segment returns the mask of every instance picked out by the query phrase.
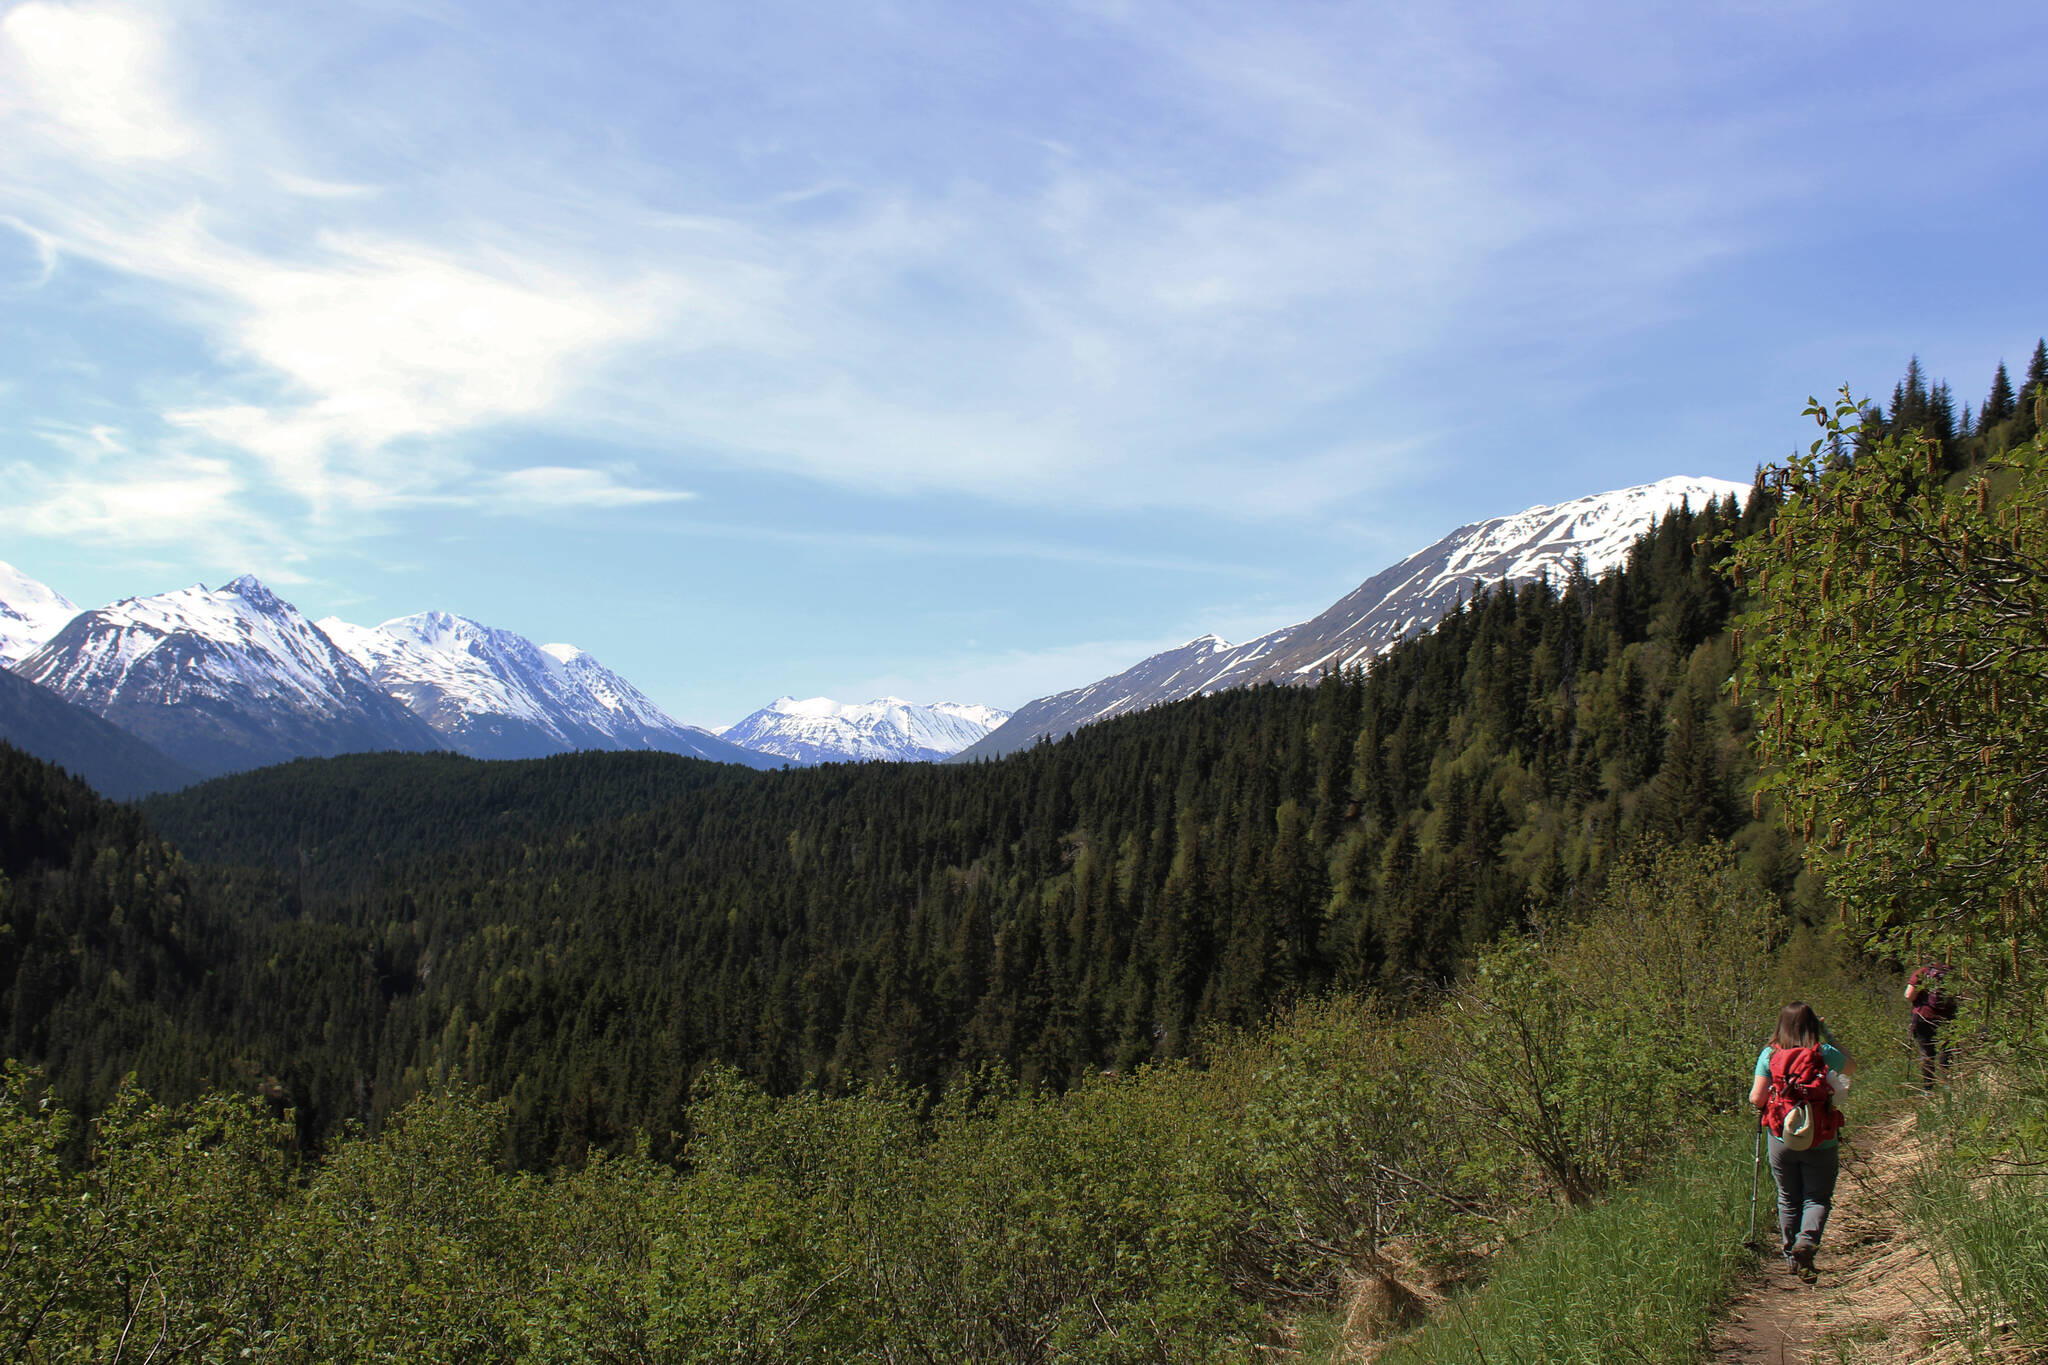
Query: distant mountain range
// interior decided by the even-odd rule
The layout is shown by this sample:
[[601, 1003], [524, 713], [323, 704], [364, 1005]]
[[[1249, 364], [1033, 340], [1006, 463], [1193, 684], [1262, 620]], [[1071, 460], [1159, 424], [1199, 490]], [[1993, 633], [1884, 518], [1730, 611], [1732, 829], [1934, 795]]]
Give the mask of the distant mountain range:
[[[0, 564], [0, 661], [14, 672], [0, 692], [0, 738], [70, 767], [109, 795], [130, 795], [298, 757], [370, 750], [453, 750], [480, 758], [532, 757], [581, 749], [650, 749], [763, 768], [841, 761], [927, 761], [994, 757], [1108, 717], [1194, 695], [1264, 682], [1310, 682], [1325, 669], [1351, 666], [1429, 628], [1479, 583], [1601, 573], [1619, 564], [1636, 538], [1681, 501], [1740, 500], [1748, 489], [1728, 481], [1680, 477], [1468, 525], [1369, 580], [1319, 616], [1237, 645], [1207, 635], [1094, 684], [1033, 701], [1012, 715], [992, 707], [886, 698], [859, 705], [784, 697], [719, 733], [674, 721], [633, 685], [570, 644], [537, 645], [521, 635], [443, 612], [424, 612], [365, 628], [332, 617], [316, 624], [251, 575], [212, 590], [200, 585], [85, 611], [7, 564]], [[40, 686], [42, 697], [11, 685], [19, 679]]]
[[430, 725], [448, 747], [477, 758], [525, 758], [583, 749], [650, 749], [757, 767], [780, 766], [780, 760], [726, 741], [710, 731], [676, 722], [631, 684], [576, 647], [564, 644], [537, 646], [521, 635], [443, 612], [425, 612], [366, 628], [329, 617], [318, 626], [367, 673], [373, 683]]
[[841, 704], [825, 698], [802, 700], [784, 697], [721, 732], [725, 740], [804, 765], [837, 761], [934, 761], [947, 758], [983, 738], [1009, 718], [1009, 713], [992, 707], [945, 702], [925, 706], [890, 697], [863, 704]]
[[292, 606], [249, 575], [216, 590], [195, 586], [156, 596], [126, 599], [73, 617], [58, 633], [14, 666], [19, 674], [144, 740], [182, 765], [208, 776], [309, 756], [372, 750], [433, 750], [445, 747], [432, 727], [376, 687], [365, 671]]
[[571, 644], [538, 645], [518, 634], [444, 612], [425, 612], [366, 628], [333, 617], [314, 623], [251, 575], [214, 590], [200, 585], [83, 612], [49, 587], [0, 563], [0, 661], [12, 668], [0, 697], [0, 738], [67, 766], [109, 795], [127, 796], [182, 786], [192, 780], [296, 758], [356, 751], [449, 749], [479, 758], [522, 758], [586, 749], [655, 750], [760, 768], [868, 759], [927, 761], [948, 756], [1002, 722], [1007, 713], [956, 703], [924, 708], [892, 699], [863, 706], [780, 700], [732, 729], [761, 739], [757, 746], [675, 721], [632, 684]]
[[1318, 616], [1235, 645], [1208, 634], [1093, 684], [1039, 699], [1020, 707], [1005, 724], [954, 757], [956, 762], [995, 757], [1113, 716], [1197, 695], [1267, 682], [1311, 683], [1326, 669], [1354, 666], [1430, 628], [1480, 583], [1523, 582], [1546, 576], [1561, 583], [1578, 565], [1592, 578], [1622, 564], [1636, 539], [1683, 501], [1700, 508], [1710, 501], [1747, 498], [1748, 486], [1718, 479], [1675, 476], [1660, 481], [1470, 524], [1376, 575]]

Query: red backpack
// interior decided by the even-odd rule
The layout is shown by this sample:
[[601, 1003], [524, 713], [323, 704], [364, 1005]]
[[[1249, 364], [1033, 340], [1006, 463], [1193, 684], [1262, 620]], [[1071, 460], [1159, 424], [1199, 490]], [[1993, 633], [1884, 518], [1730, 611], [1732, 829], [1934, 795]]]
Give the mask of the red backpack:
[[[1827, 1079], [1828, 1066], [1819, 1047], [1774, 1048], [1768, 1067], [1769, 1087], [1764, 1117], [1768, 1131], [1791, 1144], [1806, 1148], [1835, 1138], [1842, 1124], [1842, 1116], [1833, 1104], [1833, 1091]], [[1799, 1130], [1804, 1126], [1795, 1119], [1793, 1136], [1785, 1133], [1787, 1116], [1802, 1108], [1810, 1115], [1811, 1126], [1805, 1142], [1799, 1142]]]

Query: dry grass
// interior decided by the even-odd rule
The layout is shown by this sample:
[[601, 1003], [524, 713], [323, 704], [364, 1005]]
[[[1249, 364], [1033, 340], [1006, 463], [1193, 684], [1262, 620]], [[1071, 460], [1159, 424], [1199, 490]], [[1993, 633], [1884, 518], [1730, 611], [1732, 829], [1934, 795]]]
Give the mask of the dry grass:
[[1397, 1247], [1388, 1247], [1370, 1263], [1349, 1274], [1343, 1300], [1341, 1349], [1331, 1357], [1334, 1365], [1369, 1365], [1391, 1339], [1429, 1320], [1446, 1302], [1448, 1285]]

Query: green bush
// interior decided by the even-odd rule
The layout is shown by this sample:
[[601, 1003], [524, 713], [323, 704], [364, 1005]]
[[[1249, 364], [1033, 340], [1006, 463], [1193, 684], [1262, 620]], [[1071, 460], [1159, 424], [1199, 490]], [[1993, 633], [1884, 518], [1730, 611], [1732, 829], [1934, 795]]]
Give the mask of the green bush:
[[1774, 899], [1738, 868], [1725, 848], [1667, 850], [1624, 860], [1581, 923], [1551, 927], [1542, 938], [1509, 939], [1481, 956], [1470, 978], [1453, 992], [1429, 1044], [1442, 1056], [1460, 1108], [1487, 1127], [1500, 1154], [1532, 1163], [1568, 1205], [1588, 1202], [1742, 1100], [1755, 1048], [1779, 1009], [1771, 963], [1782, 928]]
[[1218, 1040], [1211, 1045], [1205, 1107], [1222, 1119], [1218, 1177], [1230, 1210], [1222, 1265], [1233, 1290], [1254, 1301], [1282, 1307], [1331, 1300], [1348, 1275], [1378, 1263], [1389, 1243], [1428, 1239], [1444, 1252], [1468, 1242], [1507, 1210], [1477, 1146], [1484, 1136], [1456, 1119], [1432, 1080], [1436, 1060], [1412, 1022], [1393, 1019], [1364, 1002], [1342, 998], [1310, 1002], [1294, 1008], [1263, 1033]]
[[0, 1358], [34, 1363], [99, 1361], [132, 1352], [139, 1358], [233, 1357], [242, 1347], [263, 1341], [274, 1305], [265, 1253], [266, 1235], [287, 1189], [286, 1128], [263, 1117], [248, 1102], [215, 1095], [175, 1110], [151, 1104], [128, 1083], [91, 1131], [91, 1162], [82, 1170], [68, 1169], [60, 1156], [70, 1143], [71, 1118], [52, 1102], [40, 1077], [9, 1062], [0, 1087]]

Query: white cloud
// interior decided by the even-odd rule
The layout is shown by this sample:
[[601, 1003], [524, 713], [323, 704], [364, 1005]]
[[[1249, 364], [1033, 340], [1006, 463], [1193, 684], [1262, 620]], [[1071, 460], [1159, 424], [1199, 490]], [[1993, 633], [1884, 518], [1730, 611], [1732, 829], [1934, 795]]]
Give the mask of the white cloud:
[[[282, 201], [311, 202], [331, 210], [376, 198], [376, 187], [322, 179], [248, 156], [208, 157], [169, 80], [168, 28], [156, 17], [113, 5], [61, 7], [31, 2], [0, 19], [0, 75], [16, 93], [0, 103], [0, 204], [49, 261], [67, 253], [169, 288], [160, 301], [172, 318], [202, 330], [228, 372], [156, 413], [175, 433], [260, 462], [236, 487], [276, 486], [299, 497], [317, 522], [416, 500], [484, 478], [449, 440], [485, 427], [547, 416], [592, 375], [608, 352], [648, 335], [663, 318], [702, 299], [655, 268], [614, 272], [582, 259], [486, 241], [480, 229], [458, 243], [435, 245], [421, 236], [319, 227], [309, 238], [267, 227]], [[585, 499], [627, 496], [595, 474], [579, 488]], [[160, 487], [144, 470], [133, 475], [135, 489]], [[228, 486], [212, 477], [200, 482], [215, 494]], [[500, 495], [516, 501], [516, 481]]]
[[[1511, 126], [1478, 131], [1502, 67], [1452, 23], [1387, 20], [1370, 43], [1229, 8], [1172, 16], [1138, 3], [1096, 13], [1133, 63], [1132, 111], [1188, 134], [1163, 157], [1145, 143], [963, 132], [950, 176], [897, 175], [804, 149], [831, 141], [803, 122], [764, 126], [745, 149], [637, 144], [608, 130], [564, 130], [555, 156], [435, 132], [434, 81], [360, 92], [337, 80], [302, 115], [297, 90], [260, 79], [222, 38], [233, 16], [30, 2], [0, 19], [0, 66], [17, 92], [0, 98], [0, 206], [48, 251], [84, 257], [160, 286], [157, 306], [207, 339], [221, 373], [183, 377], [157, 414], [183, 439], [234, 461], [249, 487], [290, 492], [323, 529], [377, 524], [364, 513], [435, 500], [498, 508], [539, 504], [483, 445], [485, 435], [541, 425], [623, 443], [655, 471], [641, 488], [592, 470], [541, 475], [592, 508], [645, 502], [707, 460], [885, 491], [946, 490], [1019, 503], [1175, 507], [1281, 518], [1387, 487], [1445, 427], [1412, 411], [1398, 372], [1481, 317], [1504, 329], [1620, 326], [1663, 287], [1729, 247], [1693, 188], [1708, 176], [1678, 157], [1639, 183]], [[732, 168], [797, 149], [802, 170], [749, 194], [698, 189], [689, 155]], [[353, 162], [332, 149], [366, 125], [379, 156]], [[1521, 269], [1534, 252], [1562, 265], [1547, 273]]]
[[234, 538], [256, 531], [241, 504], [248, 487], [228, 460], [190, 455], [174, 455], [151, 461], [149, 469], [130, 462], [119, 476], [110, 478], [94, 467], [59, 471], [19, 461], [4, 470], [8, 492], [0, 501], [15, 529], [27, 534], [70, 539], [102, 539], [128, 546], [186, 544], [224, 537]]
[[492, 510], [542, 516], [554, 511], [572, 509], [613, 509], [686, 500], [695, 496], [687, 491], [638, 487], [622, 482], [609, 472], [580, 467], [536, 466], [501, 473], [490, 480], [489, 489], [478, 501]]
[[644, 332], [654, 312], [643, 290], [606, 295], [585, 284], [506, 262], [495, 272], [382, 241], [330, 240], [314, 262], [283, 265], [202, 243], [156, 259], [187, 283], [206, 282], [231, 313], [224, 336], [236, 353], [286, 382], [284, 397], [262, 405], [243, 402], [174, 409], [165, 415], [174, 424], [253, 453], [265, 460], [277, 481], [299, 493], [319, 512], [369, 504], [465, 473], [458, 461], [389, 457], [390, 446], [409, 438], [431, 438], [545, 413], [558, 404], [592, 355]]
[[122, 161], [169, 159], [191, 152], [198, 140], [164, 98], [164, 36], [157, 20], [147, 12], [120, 6], [75, 6], [36, 2], [18, 5], [0, 19], [0, 92], [12, 89], [16, 95], [0, 94], [0, 116], [27, 117], [41, 123], [45, 130], [84, 152]]

